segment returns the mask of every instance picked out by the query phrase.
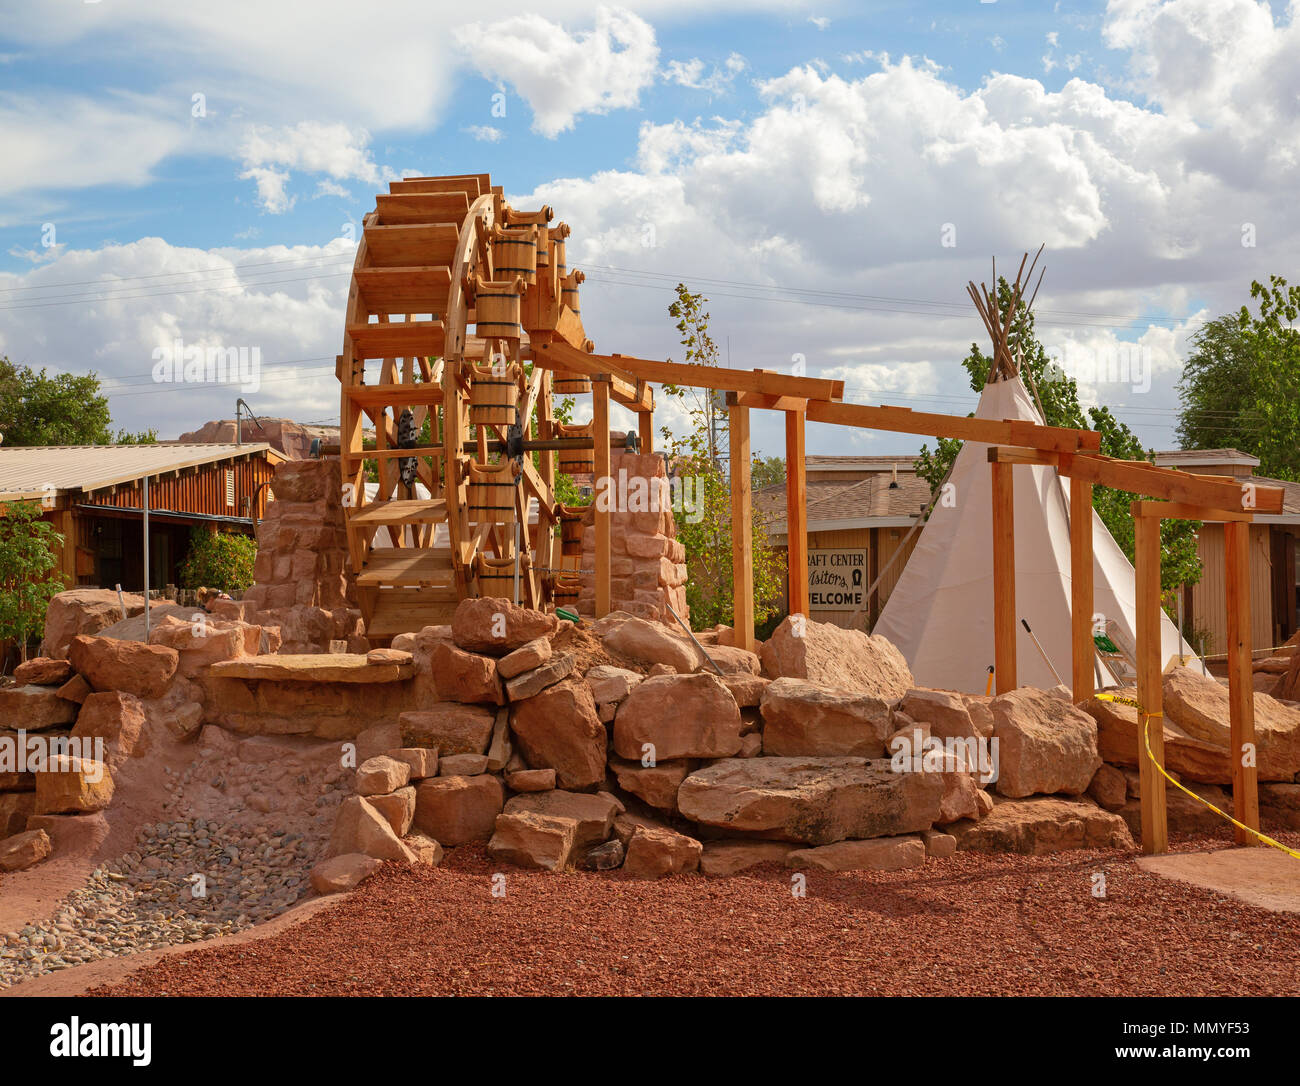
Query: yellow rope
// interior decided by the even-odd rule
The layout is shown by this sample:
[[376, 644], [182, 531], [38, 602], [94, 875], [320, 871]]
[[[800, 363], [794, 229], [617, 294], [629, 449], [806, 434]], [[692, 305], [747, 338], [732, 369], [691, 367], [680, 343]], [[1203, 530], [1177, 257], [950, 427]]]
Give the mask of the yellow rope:
[[1300, 854], [1277, 841], [1240, 822], [1208, 801], [1189, 790], [1171, 776], [1155, 758], [1150, 746], [1149, 725], [1153, 718], [1163, 717], [1163, 713], [1147, 713], [1136, 700], [1106, 694], [1095, 694], [1098, 699], [1126, 704], [1134, 707], [1146, 718], [1143, 727], [1143, 738], [1147, 756], [1163, 777], [1185, 794], [1265, 844], [1283, 851], [1293, 858], [1300, 860]]

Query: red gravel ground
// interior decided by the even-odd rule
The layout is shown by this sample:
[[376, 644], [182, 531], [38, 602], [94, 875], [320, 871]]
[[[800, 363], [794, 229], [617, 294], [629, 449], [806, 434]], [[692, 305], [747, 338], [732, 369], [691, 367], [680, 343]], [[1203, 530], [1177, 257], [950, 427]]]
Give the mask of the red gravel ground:
[[[348, 898], [285, 932], [251, 944], [175, 955], [93, 995], [1041, 995], [1290, 995], [1300, 989], [1300, 914], [1271, 912], [1139, 870], [1130, 852], [1072, 852], [1040, 857], [964, 853], [909, 872], [807, 875], [807, 897], [791, 895], [791, 872], [773, 867], [722, 880], [683, 875], [653, 883], [582, 872], [558, 876], [492, 865], [480, 848], [460, 848], [439, 869], [390, 865]], [[506, 897], [493, 898], [491, 875], [506, 873]], [[1107, 897], [1092, 897], [1093, 873], [1105, 873]], [[1188, 840], [1179, 849], [1222, 842]], [[1294, 849], [1300, 834], [1279, 835]]]

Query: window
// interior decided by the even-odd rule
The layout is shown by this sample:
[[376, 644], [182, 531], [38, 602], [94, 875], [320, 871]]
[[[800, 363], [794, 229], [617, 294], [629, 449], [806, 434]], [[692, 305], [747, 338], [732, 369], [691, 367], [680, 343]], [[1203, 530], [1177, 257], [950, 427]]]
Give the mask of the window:
[[236, 505], [235, 498], [235, 474], [233, 470], [226, 469], [225, 475], [226, 506], [232, 508]]

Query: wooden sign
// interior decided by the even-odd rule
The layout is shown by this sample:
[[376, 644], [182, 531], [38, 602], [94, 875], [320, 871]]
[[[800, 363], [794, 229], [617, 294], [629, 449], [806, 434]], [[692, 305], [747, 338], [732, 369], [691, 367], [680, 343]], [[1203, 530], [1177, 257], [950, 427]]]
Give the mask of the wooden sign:
[[850, 611], [864, 606], [867, 586], [867, 553], [865, 549], [817, 549], [808, 551], [808, 574], [810, 611]]

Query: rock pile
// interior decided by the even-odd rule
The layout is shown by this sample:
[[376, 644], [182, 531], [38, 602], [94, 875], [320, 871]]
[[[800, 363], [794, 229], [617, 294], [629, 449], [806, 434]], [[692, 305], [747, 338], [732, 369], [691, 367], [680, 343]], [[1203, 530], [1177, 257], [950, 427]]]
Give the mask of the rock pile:
[[384, 859], [413, 860], [412, 832], [448, 848], [477, 839], [499, 862], [553, 871], [576, 867], [650, 877], [688, 871], [728, 874], [765, 861], [833, 869], [910, 866], [963, 847], [1038, 851], [1097, 844], [1132, 845], [1125, 821], [1086, 795], [1101, 768], [1096, 721], [1056, 694], [1025, 690], [989, 700], [915, 688], [903, 657], [887, 641], [821, 624], [787, 620], [758, 655], [706, 638], [708, 658], [685, 634], [628, 612], [616, 612], [587, 627], [623, 666], [601, 663], [581, 669], [562, 645], [568, 624], [497, 598], [462, 602], [452, 622], [398, 640], [433, 681], [438, 699], [358, 737], [357, 793], [341, 807], [327, 862], [312, 876], [323, 886], [352, 886]]

